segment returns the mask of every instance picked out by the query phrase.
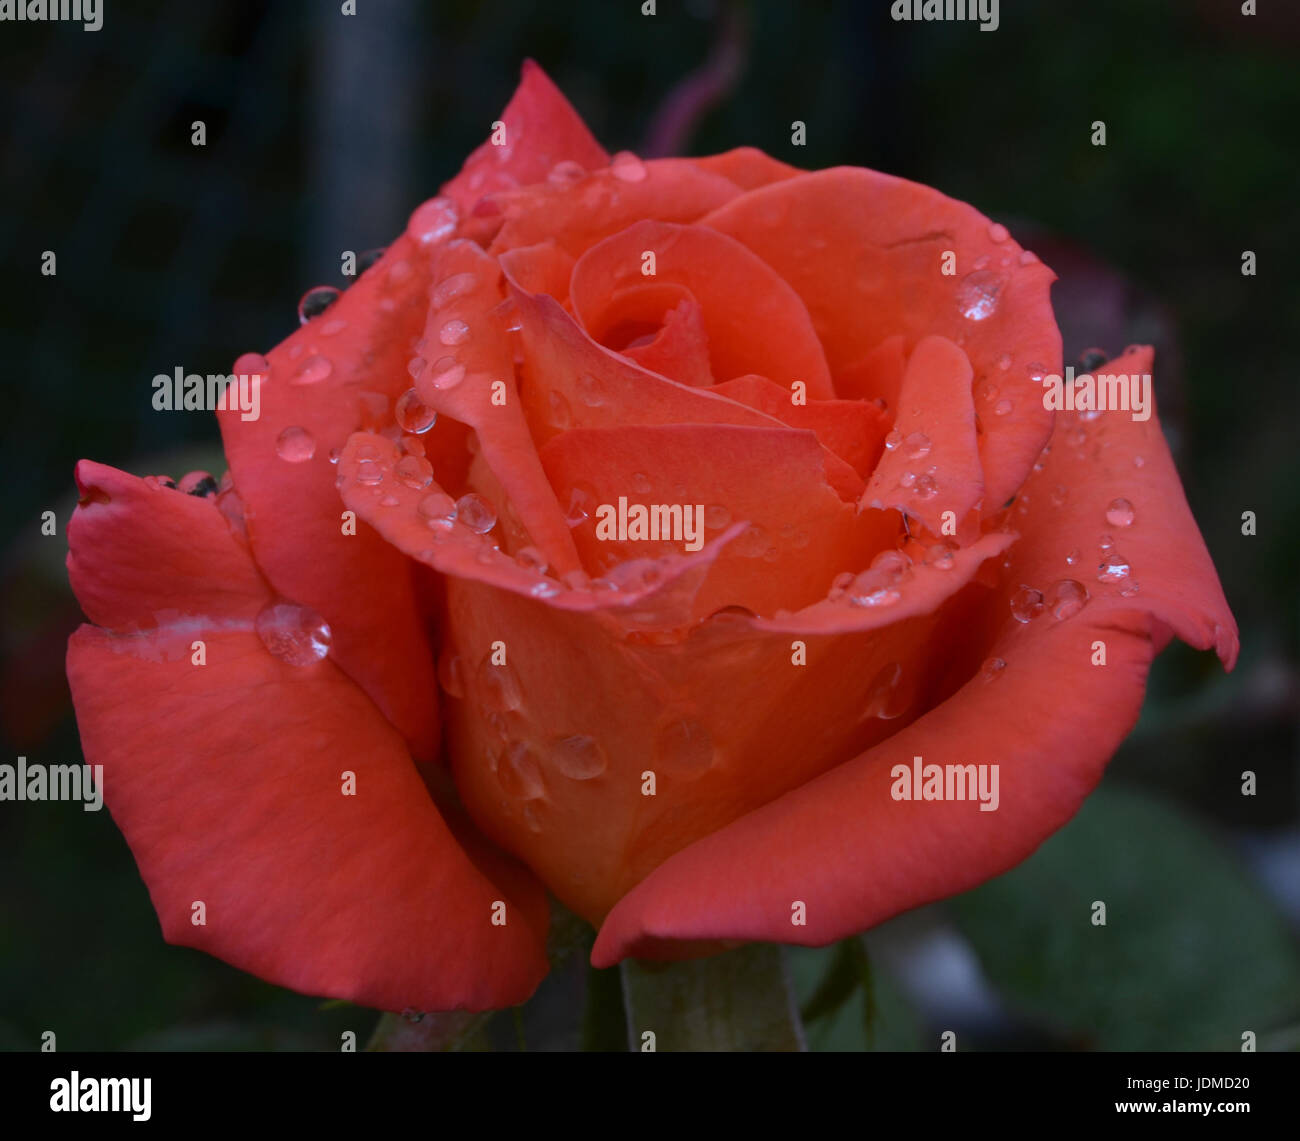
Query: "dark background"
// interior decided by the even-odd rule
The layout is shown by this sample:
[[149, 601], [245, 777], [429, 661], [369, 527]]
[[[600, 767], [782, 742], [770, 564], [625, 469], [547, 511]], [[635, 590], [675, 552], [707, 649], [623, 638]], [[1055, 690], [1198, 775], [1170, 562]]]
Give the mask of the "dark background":
[[[202, 0], [173, 4], [104, 0], [104, 26], [1, 24], [0, 323], [6, 520], [0, 576], [1, 759], [65, 763], [81, 756], [62, 668], [67, 636], [80, 619], [63, 571], [74, 462], [85, 456], [141, 474], [223, 469], [214, 417], [154, 413], [149, 380], [160, 371], [225, 372], [240, 352], [267, 349], [294, 328], [296, 299], [317, 283], [341, 284], [339, 253], [384, 245], [488, 133], [529, 55], [542, 63], [607, 148], [703, 154], [748, 143], [799, 166], [866, 165], [932, 184], [1003, 222], [1062, 277], [1053, 291], [1070, 361], [1084, 348], [1154, 342], [1159, 409], [1192, 505], [1242, 630], [1242, 662], [1229, 678], [1209, 656], [1174, 646], [1157, 663], [1142, 721], [1079, 819], [1018, 870], [955, 901], [890, 923], [867, 938], [871, 967], [808, 1031], [815, 1046], [933, 1048], [940, 1029], [959, 1029], [963, 1047], [1238, 1049], [1243, 1030], [1257, 1031], [1261, 1048], [1300, 1049], [1300, 768], [1297, 764], [1297, 392], [1295, 364], [1300, 5], [1262, 0], [1255, 18], [1229, 0], [1003, 0], [996, 33], [968, 24], [894, 24], [887, 2], [659, 2], [655, 18], [640, 15], [640, 0], [566, 0], [562, 3], [359, 0], [359, 15], [343, 18], [335, 1]], [[0, 1049], [33, 1049], [54, 1028], [61, 1048], [336, 1048], [343, 1028], [365, 1036], [375, 1015], [280, 991], [192, 950], [166, 947], [128, 850], [109, 817], [62, 804], [0, 804]], [[497, 1045], [570, 1046], [580, 1041], [580, 991], [561, 978]], [[843, 948], [791, 956], [802, 993], [859, 962]], [[681, 123], [660, 114], [666, 97], [700, 68], [717, 98]], [[1078, 919], [1094, 898], [1109, 901], [1106, 929]], [[40, 511], [57, 511], [60, 535], [40, 536]], [[1258, 772], [1259, 795], [1240, 796], [1242, 770]], [[58, 276], [40, 276], [42, 250], [57, 252]], [[791, 146], [791, 121], [807, 123], [807, 146]], [[1258, 535], [1241, 535], [1242, 511], [1258, 513]], [[207, 146], [190, 144], [193, 120], [206, 121]], [[1106, 122], [1107, 146], [1090, 145], [1093, 120]], [[1258, 254], [1257, 277], [1239, 271], [1246, 249]]]

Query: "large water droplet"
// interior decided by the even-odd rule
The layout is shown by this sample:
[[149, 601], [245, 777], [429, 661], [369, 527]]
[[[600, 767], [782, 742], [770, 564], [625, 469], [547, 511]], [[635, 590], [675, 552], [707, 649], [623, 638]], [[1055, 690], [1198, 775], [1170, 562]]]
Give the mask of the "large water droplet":
[[582, 373], [578, 378], [576, 385], [580, 401], [588, 407], [598, 407], [604, 403], [604, 392], [600, 381], [592, 375]]
[[412, 213], [407, 226], [407, 234], [413, 239], [423, 244], [435, 244], [447, 238], [455, 231], [458, 220], [456, 206], [450, 199], [443, 197], [436, 197], [425, 202]]
[[494, 666], [490, 652], [483, 658], [478, 671], [478, 685], [482, 702], [486, 710], [495, 713], [505, 713], [518, 710], [522, 704], [522, 693], [516, 672], [507, 662]]
[[904, 453], [905, 457], [911, 460], [917, 460], [923, 458], [929, 454], [931, 449], [931, 440], [927, 435], [921, 432], [912, 432], [903, 441]]
[[465, 693], [464, 670], [462, 659], [452, 651], [444, 650], [437, 663], [437, 670], [439, 682], [443, 691], [448, 695], [459, 700]]
[[470, 338], [470, 327], [464, 320], [454, 319], [443, 324], [439, 331], [439, 342], [445, 346], [456, 346], [462, 344]]
[[1122, 528], [1130, 526], [1135, 521], [1135, 511], [1131, 502], [1123, 497], [1110, 501], [1105, 513], [1106, 522], [1112, 526]]
[[254, 628], [261, 641], [272, 655], [292, 666], [306, 666], [324, 659], [329, 652], [332, 638], [330, 627], [315, 610], [292, 603], [280, 602], [265, 606], [255, 618]]
[[622, 151], [613, 156], [610, 169], [615, 178], [625, 182], [634, 183], [642, 181], [646, 178], [647, 170], [640, 158], [628, 151]]
[[974, 321], [984, 320], [996, 312], [999, 296], [1004, 284], [1004, 278], [1001, 274], [986, 269], [976, 271], [966, 276], [958, 286], [956, 292], [959, 310], [965, 318]]
[[466, 374], [466, 367], [454, 357], [446, 356], [435, 361], [430, 368], [430, 382], [434, 388], [441, 390], [450, 389], [462, 382]]
[[433, 474], [433, 468], [427, 459], [419, 456], [406, 455], [394, 467], [394, 474], [398, 482], [409, 488], [416, 490], [423, 490], [432, 482]]
[[1089, 601], [1089, 592], [1084, 585], [1074, 580], [1062, 580], [1057, 582], [1049, 589], [1046, 601], [1054, 617], [1059, 620], [1067, 619], [1080, 612]]
[[300, 463], [309, 460], [315, 455], [316, 441], [310, 432], [298, 426], [292, 426], [284, 429], [279, 435], [276, 442], [276, 453], [279, 458], [292, 463]]
[[446, 305], [456, 298], [464, 295], [475, 289], [478, 284], [478, 277], [472, 273], [465, 272], [453, 275], [447, 278], [438, 285], [433, 292], [431, 300], [434, 308], [440, 308]]
[[1044, 598], [1042, 592], [1022, 585], [1012, 596], [1010, 600], [1010, 606], [1013, 617], [1021, 623], [1027, 623], [1040, 614], [1044, 608]]
[[1003, 659], [996, 657], [991, 657], [986, 659], [981, 668], [981, 675], [986, 683], [995, 680], [1001, 676], [1006, 667], [1006, 663]]
[[318, 286], [306, 292], [300, 300], [298, 306], [299, 323], [304, 325], [325, 311], [340, 295], [340, 290], [331, 286]]
[[429, 431], [437, 421], [437, 411], [423, 403], [415, 389], [411, 388], [406, 390], [398, 400], [394, 413], [398, 424], [404, 431], [419, 435]]
[[497, 513], [492, 504], [479, 494], [470, 492], [461, 497], [456, 504], [459, 521], [475, 533], [484, 534], [491, 530], [497, 522]]
[[580, 781], [590, 780], [599, 776], [607, 769], [608, 759], [602, 747], [593, 737], [583, 734], [576, 734], [556, 739], [552, 742], [550, 756], [556, 768], [566, 777]]
[[514, 741], [507, 746], [499, 764], [497, 776], [507, 794], [521, 801], [539, 800], [545, 797], [546, 792], [536, 754], [526, 742]]
[[654, 751], [656, 765], [673, 774], [688, 777], [699, 777], [713, 765], [715, 758], [715, 750], [711, 734], [703, 724], [694, 718], [687, 717], [670, 720], [660, 727], [655, 738]]
[[1105, 552], [1099, 566], [1098, 581], [1109, 583], [1123, 582], [1131, 576], [1131, 567], [1126, 558], [1112, 548]]
[[297, 370], [289, 382], [295, 385], [308, 385], [318, 383], [328, 378], [332, 371], [332, 365], [328, 358], [314, 355], [305, 360]]
[[457, 518], [457, 504], [449, 495], [442, 492], [433, 492], [421, 499], [417, 507], [417, 512], [425, 521], [427, 526], [436, 531], [445, 532], [451, 529]]

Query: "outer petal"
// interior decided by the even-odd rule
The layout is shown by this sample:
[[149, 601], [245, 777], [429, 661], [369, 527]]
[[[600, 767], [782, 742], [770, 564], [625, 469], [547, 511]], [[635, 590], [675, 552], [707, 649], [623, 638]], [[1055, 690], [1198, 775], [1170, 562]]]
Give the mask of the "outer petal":
[[[522, 1001], [544, 975], [545, 903], [535, 883], [509, 899], [480, 872], [453, 839], [423, 785], [399, 735], [363, 693], [329, 660], [296, 668], [271, 655], [253, 629], [253, 616], [274, 596], [215, 506], [93, 464], [78, 469], [84, 499], [70, 526], [71, 579], [91, 614], [117, 630], [83, 626], [70, 640], [68, 671], [87, 761], [104, 767], [105, 800], [140, 865], [168, 941], [196, 947], [281, 985], [388, 1009], [488, 1008]], [[206, 643], [206, 665], [191, 664], [194, 639]], [[506, 926], [491, 923], [494, 900], [506, 902]], [[355, 773], [356, 796], [343, 796], [342, 778]], [[194, 923], [196, 902], [204, 903], [206, 923]]]
[[[430, 653], [405, 559], [366, 527], [345, 535], [329, 452], [342, 448], [350, 434], [363, 426], [369, 401], [385, 405], [409, 385], [407, 362], [424, 325], [428, 282], [426, 251], [404, 236], [323, 314], [302, 327], [269, 353], [270, 377], [261, 387], [261, 418], [245, 421], [237, 409], [219, 413], [225, 452], [245, 509], [248, 532], [259, 565], [278, 592], [318, 611], [330, 624], [335, 635], [334, 661], [366, 691], [405, 736], [422, 760], [436, 753], [438, 735], [435, 681]], [[316, 444], [314, 454], [304, 462], [288, 462], [277, 453], [278, 438], [289, 427], [308, 431]], [[325, 368], [329, 374], [314, 383], [299, 383]]]
[[457, 176], [443, 187], [442, 193], [457, 203], [463, 213], [468, 215], [483, 195], [541, 182], [558, 162], [574, 162], [587, 169], [606, 166], [609, 158], [568, 101], [535, 61], [524, 61], [520, 84], [499, 120], [504, 125], [505, 145], [493, 145], [490, 139], [472, 153]]
[[[761, 939], [820, 944], [867, 928], [902, 911], [968, 888], [1018, 863], [1074, 813], [1137, 718], [1150, 660], [1173, 632], [1200, 649], [1213, 647], [1229, 669], [1237, 656], [1237, 632], [1155, 420], [1134, 422], [1127, 413], [1110, 412], [1085, 425], [1061, 422], [1050, 454], [1027, 490], [1028, 511], [1016, 521], [1025, 532], [992, 605], [967, 623], [968, 642], [953, 649], [967, 680], [952, 696], [894, 738], [682, 851], [657, 868], [612, 910], [593, 949], [593, 963], [606, 966], [624, 956], [672, 957], [676, 940]], [[968, 801], [903, 801], [892, 799], [893, 767], [921, 756], [926, 763], [999, 765], [999, 808], [987, 813]], [[1141, 589], [1129, 594], [1125, 583], [1098, 583], [1098, 565], [1065, 561], [1073, 548], [1093, 551], [1115, 497], [1132, 501], [1137, 517], [1122, 539]], [[1093, 595], [1082, 612], [1058, 620], [1050, 607], [1026, 624], [1010, 620], [1009, 598], [1024, 583], [1051, 593], [1055, 582], [1078, 577]], [[1150, 351], [1142, 348], [1097, 372], [1150, 372]], [[990, 676], [974, 668], [984, 654], [996, 654], [1007, 665]], [[792, 902], [806, 903], [807, 927], [790, 926]], [[1048, 494], [1056, 486], [1069, 488], [1064, 508]], [[1106, 645], [1106, 665], [1092, 665], [1099, 640]]]
[[[859, 168], [834, 168], [781, 181], [751, 192], [720, 208], [700, 222], [739, 239], [782, 275], [805, 300], [833, 373], [852, 368], [889, 335], [904, 333], [910, 348], [926, 334], [942, 335], [964, 347], [977, 380], [998, 385], [997, 401], [1006, 401], [1003, 414], [984, 416], [980, 448], [990, 504], [1005, 502], [1023, 480], [1051, 430], [1051, 421], [1030, 378], [1031, 366], [1060, 373], [1061, 343], [1047, 291], [1055, 275], [974, 209], [919, 184]], [[945, 253], [955, 254], [955, 276], [944, 275]]]

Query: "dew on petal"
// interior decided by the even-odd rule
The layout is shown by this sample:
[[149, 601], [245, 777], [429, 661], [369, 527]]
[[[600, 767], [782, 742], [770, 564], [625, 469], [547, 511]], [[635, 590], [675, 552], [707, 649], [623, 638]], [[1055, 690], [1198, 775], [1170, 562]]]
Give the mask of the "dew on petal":
[[412, 213], [408, 222], [406, 232], [414, 240], [426, 245], [436, 244], [446, 239], [455, 231], [458, 220], [456, 206], [450, 199], [443, 197], [436, 197], [425, 202]]
[[956, 292], [959, 310], [963, 317], [973, 321], [981, 321], [993, 315], [997, 309], [999, 297], [1005, 282], [1003, 275], [987, 269], [977, 270], [966, 276], [958, 286]]
[[276, 442], [276, 453], [279, 458], [292, 463], [300, 463], [311, 459], [315, 455], [316, 441], [312, 434], [302, 427], [291, 426], [284, 429], [279, 435]]
[[1060, 580], [1048, 589], [1046, 602], [1056, 620], [1063, 620], [1073, 616], [1081, 611], [1089, 600], [1089, 592], [1083, 584], [1075, 580]]
[[454, 319], [448, 321], [441, 326], [438, 334], [440, 343], [445, 346], [456, 346], [462, 344], [470, 338], [470, 327], [464, 320]]
[[332, 364], [327, 358], [314, 355], [305, 360], [299, 367], [289, 382], [295, 385], [308, 385], [318, 383], [328, 378], [332, 372]]
[[442, 689], [447, 695], [459, 699], [465, 695], [464, 670], [461, 658], [453, 652], [444, 651], [437, 662], [437, 676]]
[[608, 758], [600, 744], [591, 736], [584, 734], [575, 734], [555, 739], [551, 744], [550, 756], [555, 768], [564, 776], [570, 779], [580, 781], [590, 780], [600, 776], [608, 768]]
[[461, 497], [456, 503], [457, 516], [460, 522], [477, 534], [485, 534], [493, 528], [497, 521], [497, 513], [492, 504], [481, 495], [471, 492]]
[[993, 223], [989, 228], [988, 232], [990, 240], [996, 243], [1004, 242], [1009, 236], [1009, 232], [1005, 226], [999, 223]]
[[525, 546], [516, 553], [516, 559], [523, 568], [534, 571], [539, 574], [545, 575], [548, 569], [548, 562], [540, 550], [534, 546]]
[[903, 440], [904, 454], [906, 458], [913, 460], [921, 459], [928, 455], [931, 450], [931, 439], [922, 432], [912, 432]]
[[1010, 600], [1010, 606], [1012, 615], [1018, 622], [1027, 623], [1040, 614], [1044, 608], [1044, 597], [1042, 592], [1022, 585], [1012, 596]]
[[634, 183], [642, 181], [646, 178], [647, 170], [641, 159], [629, 151], [622, 151], [614, 155], [611, 160], [610, 169], [615, 178], [625, 182]]
[[1098, 582], [1111, 583], [1123, 582], [1130, 577], [1132, 569], [1126, 558], [1112, 548], [1105, 553], [1098, 569]]
[[701, 775], [715, 763], [716, 755], [713, 739], [707, 727], [691, 716], [671, 719], [659, 728], [654, 743], [654, 755], [656, 764], [667, 773], [689, 777]]
[[306, 292], [300, 300], [298, 306], [298, 315], [300, 324], [304, 325], [325, 311], [340, 295], [340, 290], [332, 286], [318, 286]]
[[904, 436], [899, 430], [894, 429], [887, 434], [884, 441], [886, 449], [891, 450], [897, 449], [903, 442]]
[[710, 504], [705, 507], [703, 516], [705, 528], [712, 530], [723, 530], [731, 523], [732, 516], [730, 511], [726, 506], [718, 504]]
[[501, 714], [518, 710], [523, 704], [522, 693], [517, 675], [512, 666], [505, 662], [493, 664], [493, 653], [488, 653], [482, 660], [478, 669], [477, 686], [483, 706], [490, 712]]
[[552, 390], [549, 394], [549, 400], [551, 420], [551, 424], [562, 431], [568, 429], [572, 422], [572, 412], [568, 401], [560, 390]]
[[423, 490], [432, 482], [433, 474], [433, 469], [428, 460], [420, 456], [407, 455], [398, 461], [394, 468], [394, 475], [398, 482], [409, 488], [416, 490]]
[[466, 376], [466, 367], [452, 357], [444, 357], [434, 362], [430, 369], [430, 382], [435, 389], [444, 390], [457, 386]]
[[438, 420], [436, 411], [423, 403], [415, 389], [411, 388], [406, 390], [398, 400], [395, 411], [397, 423], [404, 431], [419, 435], [428, 432]]
[[536, 754], [526, 742], [514, 741], [507, 746], [500, 760], [497, 774], [505, 793], [523, 802], [545, 798], [546, 792]]
[[547, 174], [547, 182], [552, 186], [558, 189], [566, 189], [584, 178], [587, 173], [586, 169], [576, 162], [569, 160], [563, 160], [556, 163]]
[[434, 289], [431, 300], [434, 308], [440, 308], [448, 304], [453, 300], [474, 290], [479, 283], [479, 278], [473, 273], [466, 272], [453, 275], [445, 279]]
[[1135, 521], [1135, 513], [1132, 503], [1125, 498], [1120, 497], [1111, 501], [1106, 510], [1105, 516], [1107, 523], [1114, 527], [1123, 528], [1130, 526]]
[[310, 608], [287, 602], [269, 604], [259, 612], [254, 621], [254, 629], [263, 644], [272, 655], [292, 666], [306, 666], [320, 661], [328, 655], [332, 638], [330, 627], [319, 614]]
[[442, 492], [432, 492], [421, 499], [417, 506], [417, 512], [431, 529], [438, 531], [449, 531], [457, 519], [457, 506], [452, 497]]
[[983, 662], [981, 669], [981, 675], [986, 682], [993, 681], [1001, 676], [1006, 667], [1006, 661], [998, 657], [990, 657]]

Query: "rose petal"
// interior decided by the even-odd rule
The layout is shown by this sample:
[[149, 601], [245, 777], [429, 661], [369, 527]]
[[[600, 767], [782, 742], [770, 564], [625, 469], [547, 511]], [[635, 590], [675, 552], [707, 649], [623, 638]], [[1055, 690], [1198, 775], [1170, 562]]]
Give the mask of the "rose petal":
[[744, 190], [750, 190], [805, 173], [799, 169], [775, 159], [755, 147], [740, 147], [716, 155], [700, 157], [691, 160], [699, 169], [725, 177]]
[[662, 326], [649, 344], [623, 348], [621, 353], [642, 367], [692, 387], [709, 387], [715, 382], [710, 368], [708, 338], [699, 303], [686, 298], [664, 313]]
[[[963, 346], [978, 381], [998, 384], [1006, 413], [984, 418], [980, 448], [989, 504], [1004, 502], [1022, 482], [1051, 430], [1051, 417], [1030, 377], [1031, 366], [1042, 365], [1047, 372], [1060, 372], [1061, 343], [1047, 291], [1055, 275], [972, 208], [924, 186], [868, 170], [843, 167], [802, 175], [746, 193], [700, 221], [745, 243], [792, 285], [806, 303], [833, 374], [853, 366], [889, 335], [903, 333], [910, 348], [929, 333], [943, 336]], [[955, 275], [943, 274], [945, 252], [955, 253]]]
[[[226, 457], [243, 503], [248, 533], [259, 567], [280, 593], [318, 611], [333, 628], [335, 663], [353, 677], [397, 726], [422, 760], [436, 754], [438, 734], [432, 661], [405, 560], [370, 530], [345, 535], [329, 455], [362, 425], [364, 406], [358, 393], [369, 390], [390, 401], [410, 382], [406, 369], [411, 344], [423, 328], [428, 277], [424, 251], [404, 235], [330, 307], [269, 352], [270, 376], [261, 386], [260, 419], [245, 421], [237, 408], [218, 413]], [[308, 433], [315, 452], [303, 462], [291, 462], [279, 456], [280, 435], [291, 428]], [[328, 375], [311, 383], [300, 383], [321, 367], [316, 362], [328, 362]]]
[[[628, 300], [646, 293], [649, 307], [641, 317], [663, 321], [657, 291], [667, 284], [682, 287], [699, 303], [708, 341], [712, 374], [721, 380], [751, 373], [771, 376], [781, 383], [803, 380], [811, 398], [834, 397], [827, 363], [809, 317], [798, 295], [758, 258], [738, 242], [706, 228], [643, 220], [590, 248], [576, 263], [569, 293], [577, 316], [594, 340], [607, 344], [614, 317], [626, 321]], [[644, 252], [654, 252], [656, 273], [650, 279], [643, 275]], [[615, 309], [611, 304], [615, 299], [623, 303]]]

